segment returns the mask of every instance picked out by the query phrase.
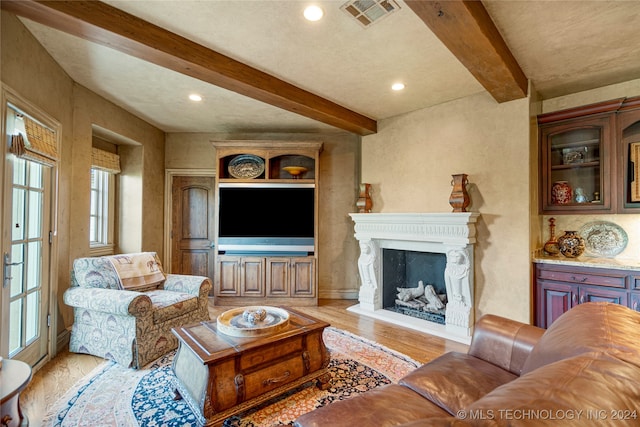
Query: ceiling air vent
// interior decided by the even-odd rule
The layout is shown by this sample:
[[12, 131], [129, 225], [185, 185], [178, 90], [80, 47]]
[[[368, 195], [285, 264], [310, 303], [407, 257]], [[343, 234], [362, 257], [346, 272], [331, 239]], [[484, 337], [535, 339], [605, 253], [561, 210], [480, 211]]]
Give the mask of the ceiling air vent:
[[394, 12], [400, 9], [399, 5], [394, 0], [351, 0], [341, 6], [341, 9], [356, 20], [361, 25], [365, 28]]

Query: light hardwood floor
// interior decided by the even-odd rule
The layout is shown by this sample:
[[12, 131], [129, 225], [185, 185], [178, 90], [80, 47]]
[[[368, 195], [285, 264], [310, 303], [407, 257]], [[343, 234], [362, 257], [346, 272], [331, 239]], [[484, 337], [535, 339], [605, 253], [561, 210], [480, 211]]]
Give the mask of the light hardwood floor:
[[[318, 307], [300, 307], [296, 309], [329, 323], [334, 327], [348, 331], [402, 353], [421, 363], [425, 363], [448, 351], [467, 351], [466, 345], [451, 341], [356, 314], [346, 310], [350, 306], [358, 302], [351, 300], [320, 300]], [[105, 361], [103, 359], [89, 355], [68, 353], [65, 349], [34, 374], [31, 382], [21, 396], [21, 407], [29, 419], [31, 427], [39, 427], [43, 418], [49, 409], [64, 393], [81, 379]], [[232, 307], [223, 307], [210, 305], [209, 309], [212, 319]]]

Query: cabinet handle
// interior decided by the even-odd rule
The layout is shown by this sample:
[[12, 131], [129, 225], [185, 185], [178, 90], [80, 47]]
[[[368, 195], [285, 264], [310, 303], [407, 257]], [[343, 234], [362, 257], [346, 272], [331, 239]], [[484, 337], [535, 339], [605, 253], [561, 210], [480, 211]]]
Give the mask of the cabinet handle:
[[267, 386], [284, 381], [288, 378], [289, 378], [291, 374], [290, 371], [285, 371], [285, 373], [281, 376], [280, 377], [263, 380], [263, 386]]
[[581, 278], [583, 279], [578, 279], [577, 277], [573, 276], [571, 276], [571, 279], [574, 281], [582, 283], [586, 282], [588, 278], [586, 277]]

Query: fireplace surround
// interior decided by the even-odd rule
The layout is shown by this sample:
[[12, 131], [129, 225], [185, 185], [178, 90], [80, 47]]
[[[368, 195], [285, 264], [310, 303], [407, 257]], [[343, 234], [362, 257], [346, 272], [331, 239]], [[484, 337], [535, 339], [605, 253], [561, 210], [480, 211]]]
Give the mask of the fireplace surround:
[[[350, 214], [355, 224], [355, 236], [359, 243], [361, 253], [357, 263], [360, 277], [359, 303], [348, 310], [364, 315], [376, 318], [466, 344], [470, 343], [474, 321], [475, 306], [474, 295], [474, 263], [475, 227], [479, 214], [467, 212], [453, 213], [366, 213]], [[446, 264], [441, 281], [445, 283], [447, 302], [443, 324], [403, 314], [385, 309], [385, 292], [383, 253], [387, 249], [422, 253], [442, 254], [446, 255]], [[396, 287], [397, 283], [387, 284]]]

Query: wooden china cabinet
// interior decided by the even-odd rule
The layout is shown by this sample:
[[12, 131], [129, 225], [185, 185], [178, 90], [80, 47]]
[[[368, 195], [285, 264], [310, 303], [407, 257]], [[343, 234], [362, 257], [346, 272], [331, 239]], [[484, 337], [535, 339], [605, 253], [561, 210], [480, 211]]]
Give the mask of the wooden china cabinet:
[[318, 142], [242, 141], [212, 142], [216, 150], [217, 165], [216, 200], [216, 229], [215, 236], [216, 272], [214, 278], [215, 305], [317, 305], [317, 293], [319, 159], [323, 144]]
[[[538, 116], [540, 157], [540, 213], [546, 215], [579, 214], [615, 214], [640, 213], [640, 97], [617, 99], [581, 107], [545, 114]], [[610, 301], [640, 311], [640, 263], [629, 265], [615, 262], [600, 264], [573, 260], [561, 257], [550, 260], [538, 259], [535, 263], [535, 321], [537, 326], [546, 328], [561, 314], [578, 304], [590, 301]], [[565, 198], [567, 185], [571, 190], [571, 198]]]
[[617, 179], [619, 183], [618, 188], [619, 193], [618, 200], [618, 213], [640, 213], [640, 96], [638, 97], [626, 99], [617, 113], [616, 145], [617, 151]]
[[[640, 213], [640, 147], [640, 97], [622, 98], [581, 107], [545, 114], [538, 116], [540, 157], [540, 213], [548, 214]], [[554, 198], [554, 184], [565, 182], [571, 189], [571, 197], [568, 201]], [[584, 198], [576, 199], [578, 193], [584, 194]]]
[[[611, 175], [615, 158], [614, 147], [615, 131], [615, 111], [620, 107], [622, 100], [598, 104], [588, 109], [580, 108], [542, 115], [538, 117], [540, 141], [541, 177], [540, 194], [541, 210], [543, 214], [604, 212], [611, 213], [615, 206]], [[563, 182], [569, 188], [570, 195], [569, 199], [554, 198], [554, 187]], [[576, 190], [581, 190], [586, 199], [576, 199]]]

